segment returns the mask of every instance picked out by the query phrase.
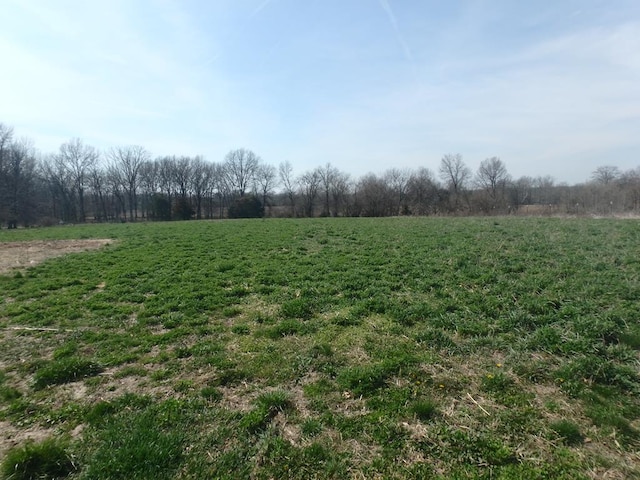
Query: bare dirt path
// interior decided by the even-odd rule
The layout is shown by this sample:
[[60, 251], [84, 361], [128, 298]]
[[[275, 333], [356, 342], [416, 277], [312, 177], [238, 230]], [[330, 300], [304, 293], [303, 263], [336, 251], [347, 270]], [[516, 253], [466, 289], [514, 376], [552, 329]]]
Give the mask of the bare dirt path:
[[49, 258], [61, 256], [66, 254], [99, 249], [104, 246], [113, 242], [113, 240], [107, 239], [76, 239], [72, 240], [43, 240], [16, 242], [0, 242], [0, 274], [5, 274], [17, 270], [23, 270], [28, 267], [36, 265]]

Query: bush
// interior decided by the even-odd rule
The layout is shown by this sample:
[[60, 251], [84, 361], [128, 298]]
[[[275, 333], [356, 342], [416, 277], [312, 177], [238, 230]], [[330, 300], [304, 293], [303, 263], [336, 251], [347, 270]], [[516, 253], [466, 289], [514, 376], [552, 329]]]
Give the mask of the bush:
[[162, 195], [157, 194], [152, 197], [151, 202], [151, 217], [153, 220], [166, 221], [171, 219], [171, 203], [166, 197]]
[[236, 219], [239, 218], [260, 218], [264, 216], [264, 208], [261, 202], [257, 197], [252, 195], [253, 196], [244, 196], [237, 199], [229, 206], [228, 213], [228, 217]]
[[180, 220], [187, 220], [191, 219], [195, 212], [190, 203], [188, 199], [181, 197], [177, 199], [173, 209], [173, 214], [175, 219]]
[[51, 438], [40, 443], [31, 442], [21, 447], [14, 448], [8, 452], [2, 464], [2, 474], [3, 478], [15, 480], [50, 479], [66, 477], [77, 469], [71, 457], [67, 452], [63, 444]]

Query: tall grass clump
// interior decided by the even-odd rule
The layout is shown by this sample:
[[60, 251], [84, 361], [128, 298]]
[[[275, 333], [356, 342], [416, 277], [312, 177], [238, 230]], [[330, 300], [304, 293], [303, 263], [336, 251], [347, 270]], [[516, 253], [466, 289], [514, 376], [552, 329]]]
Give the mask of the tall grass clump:
[[45, 364], [34, 373], [34, 388], [40, 389], [50, 385], [62, 384], [81, 380], [85, 378], [97, 375], [103, 371], [103, 367], [94, 361], [77, 357], [63, 357], [58, 360], [54, 360]]
[[6, 455], [2, 463], [1, 470], [3, 479], [12, 480], [58, 479], [67, 477], [78, 469], [65, 444], [55, 439], [48, 439], [38, 443], [29, 442], [22, 446], [11, 449]]

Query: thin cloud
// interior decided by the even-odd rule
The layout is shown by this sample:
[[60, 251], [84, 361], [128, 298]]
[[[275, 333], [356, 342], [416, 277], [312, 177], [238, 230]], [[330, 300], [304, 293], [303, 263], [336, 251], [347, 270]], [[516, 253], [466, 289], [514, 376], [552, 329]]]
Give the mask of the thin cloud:
[[250, 16], [251, 17], [253, 17], [257, 15], [269, 5], [272, 1], [273, 0], [264, 0], [261, 4], [253, 10]]
[[411, 50], [408, 45], [400, 31], [396, 17], [390, 4], [387, 0], [378, 0], [379, 4], [386, 14], [393, 29], [396, 35], [396, 37], [403, 50], [405, 57], [411, 62], [413, 62], [413, 56]]

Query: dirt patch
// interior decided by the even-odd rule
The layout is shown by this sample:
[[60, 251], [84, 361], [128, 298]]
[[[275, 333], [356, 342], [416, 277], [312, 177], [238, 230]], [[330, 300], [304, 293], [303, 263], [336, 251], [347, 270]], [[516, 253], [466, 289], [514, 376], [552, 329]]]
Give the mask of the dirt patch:
[[77, 239], [73, 240], [42, 240], [18, 242], [10, 242], [0, 243], [0, 274], [4, 274], [18, 270], [23, 270], [29, 267], [39, 264], [49, 258], [61, 256], [68, 254], [99, 249], [113, 242], [113, 240], [107, 239]]
[[16, 447], [25, 443], [28, 441], [39, 442], [44, 440], [49, 437], [53, 436], [54, 431], [50, 429], [46, 429], [38, 426], [33, 426], [27, 429], [15, 427], [10, 423], [6, 421], [0, 421], [0, 431], [3, 433], [0, 436], [0, 459], [3, 459], [5, 454], [12, 448]]

